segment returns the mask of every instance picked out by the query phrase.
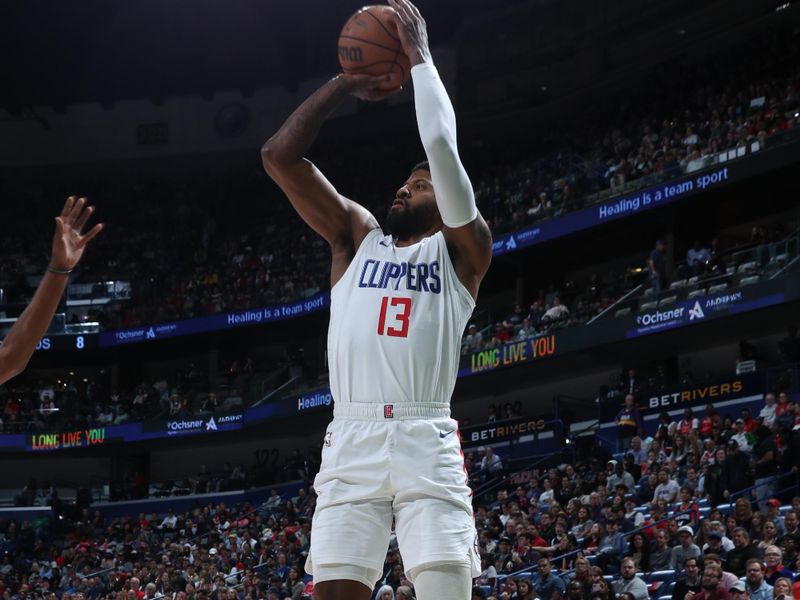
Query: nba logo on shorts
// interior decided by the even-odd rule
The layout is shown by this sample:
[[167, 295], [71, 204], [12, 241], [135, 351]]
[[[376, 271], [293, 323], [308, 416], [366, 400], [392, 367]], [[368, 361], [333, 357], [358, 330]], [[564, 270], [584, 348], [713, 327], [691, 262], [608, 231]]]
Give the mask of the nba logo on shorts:
[[327, 448], [332, 446], [332, 432], [329, 431], [325, 433], [324, 444]]
[[389, 419], [393, 418], [393, 405], [389, 404], [385, 405], [384, 406], [384, 418]]

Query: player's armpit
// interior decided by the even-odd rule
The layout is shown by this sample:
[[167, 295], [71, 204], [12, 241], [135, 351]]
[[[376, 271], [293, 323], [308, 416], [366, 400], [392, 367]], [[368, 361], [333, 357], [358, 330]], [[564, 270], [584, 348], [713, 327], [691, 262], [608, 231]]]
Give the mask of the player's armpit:
[[442, 231], [454, 266], [459, 279], [471, 293], [473, 297], [477, 298], [478, 289], [481, 281], [490, 266], [492, 255], [492, 237], [488, 225], [479, 213], [476, 218], [463, 226], [452, 228], [445, 226]]

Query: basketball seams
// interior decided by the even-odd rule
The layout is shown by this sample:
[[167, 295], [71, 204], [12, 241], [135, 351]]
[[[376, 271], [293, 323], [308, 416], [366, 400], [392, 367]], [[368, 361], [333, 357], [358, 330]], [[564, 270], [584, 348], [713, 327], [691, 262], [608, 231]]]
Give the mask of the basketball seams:
[[[398, 45], [394, 55], [393, 65], [396, 65], [399, 69], [401, 82], [406, 80], [405, 68], [398, 59], [403, 52], [402, 45]], [[373, 18], [380, 26], [390, 38], [398, 42], [401, 41], [399, 37], [394, 35], [384, 23], [384, 22], [369, 10], [365, 10], [363, 14], [367, 14]], [[393, 66], [389, 72], [393, 72]]]
[[[368, 6], [352, 15], [341, 31], [339, 38], [339, 62], [346, 73], [367, 73], [378, 76], [385, 75], [392, 82], [392, 86], [404, 83], [409, 79], [410, 62], [403, 50], [400, 38], [393, 35], [391, 23], [386, 22], [386, 18], [391, 18], [388, 13], [388, 7], [378, 6]], [[364, 14], [369, 14], [371, 19], [380, 26], [376, 27]]]
[[395, 36], [391, 32], [383, 22], [383, 21], [374, 14], [368, 9], [361, 14], [366, 14], [372, 17], [381, 27], [387, 34], [390, 38], [400, 43], [400, 38]]

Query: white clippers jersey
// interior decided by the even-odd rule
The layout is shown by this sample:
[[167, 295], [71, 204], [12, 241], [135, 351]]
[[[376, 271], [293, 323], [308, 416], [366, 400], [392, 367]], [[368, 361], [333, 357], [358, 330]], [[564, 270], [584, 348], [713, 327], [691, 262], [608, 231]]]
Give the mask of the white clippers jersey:
[[449, 256], [442, 231], [409, 247], [396, 247], [393, 238], [376, 229], [367, 234], [343, 276], [332, 289], [328, 341], [328, 355], [332, 395], [336, 403], [400, 404], [405, 403], [448, 403], [454, 388], [458, 367], [462, 334], [475, 306], [472, 296], [459, 280]]

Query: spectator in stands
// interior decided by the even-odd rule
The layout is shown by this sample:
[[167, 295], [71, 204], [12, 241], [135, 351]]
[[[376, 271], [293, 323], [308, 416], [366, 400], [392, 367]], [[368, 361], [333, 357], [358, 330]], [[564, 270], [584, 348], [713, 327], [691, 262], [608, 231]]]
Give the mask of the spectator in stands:
[[560, 296], [556, 296], [551, 307], [546, 310], [541, 319], [543, 323], [551, 323], [565, 319], [569, 314], [569, 310], [562, 302]]
[[619, 484], [624, 484], [627, 488], [627, 490], [632, 490], [635, 486], [635, 482], [633, 476], [625, 470], [623, 462], [614, 460], [613, 461], [614, 471], [607, 481], [606, 488], [609, 493], [613, 492]]
[[491, 554], [485, 552], [480, 555], [481, 561], [481, 573], [476, 581], [476, 585], [489, 585], [494, 587], [497, 577], [497, 571], [495, 566], [493, 563]]
[[529, 580], [525, 579], [520, 579], [517, 583], [517, 590], [516, 597], [511, 597], [515, 600], [533, 600], [537, 597], [534, 591], [533, 584]]
[[402, 585], [397, 588], [396, 597], [397, 600], [416, 600], [411, 587], [407, 585]]
[[724, 525], [720, 522], [716, 521], [710, 523], [710, 528], [706, 536], [708, 541], [703, 548], [703, 554], [709, 553], [718, 555], [723, 559], [727, 557], [727, 552], [733, 548], [733, 542], [724, 535]]
[[565, 590], [565, 585], [563, 580], [559, 576], [552, 575], [551, 570], [552, 569], [550, 559], [542, 558], [537, 562], [539, 578], [534, 587], [536, 594], [540, 600], [560, 600]]
[[667, 468], [662, 468], [658, 470], [658, 484], [653, 493], [652, 504], [655, 504], [658, 500], [662, 500], [669, 504], [674, 503], [678, 496], [680, 489], [677, 483], [674, 479], [671, 479], [669, 471]]
[[678, 523], [682, 525], [688, 525], [696, 528], [699, 524], [699, 507], [693, 497], [693, 490], [689, 487], [684, 486], [680, 488], [679, 497], [680, 502], [675, 505], [674, 510], [675, 518]]
[[395, 594], [393, 588], [389, 585], [382, 585], [378, 590], [375, 596], [375, 600], [395, 600]]
[[687, 253], [686, 261], [690, 271], [689, 276], [698, 276], [703, 274], [705, 270], [705, 267], [711, 256], [711, 252], [709, 248], [703, 248], [699, 240], [696, 240]]
[[759, 508], [763, 513], [766, 509], [766, 501], [774, 494], [774, 479], [778, 472], [777, 465], [778, 451], [772, 431], [768, 427], [761, 425], [755, 430], [756, 442], [752, 453], [755, 466], [755, 490]]
[[701, 583], [699, 558], [690, 556], [685, 559], [683, 566], [684, 577], [678, 579], [673, 589], [672, 596], [672, 600], [684, 600], [688, 592], [698, 593], [701, 589]]
[[751, 486], [753, 481], [751, 475], [750, 463], [749, 456], [742, 452], [740, 444], [735, 439], [728, 442], [728, 450], [722, 470], [722, 475], [721, 482], [723, 489], [723, 498], [727, 499], [744, 489]]
[[746, 565], [746, 575], [745, 575], [747, 591], [751, 599], [756, 600], [771, 600], [772, 596], [772, 586], [765, 581], [764, 574], [764, 568], [763, 564], [759, 558], [752, 558], [747, 560]]
[[799, 544], [800, 542], [800, 520], [798, 517], [798, 513], [793, 507], [784, 514], [784, 526], [785, 532], [781, 537], [781, 544], [784, 537], [792, 537], [796, 539]]
[[503, 466], [501, 458], [495, 453], [493, 447], [485, 447], [485, 455], [481, 461], [480, 468], [484, 473], [483, 477], [485, 478], [494, 476], [503, 472]]
[[467, 334], [464, 338], [462, 345], [462, 354], [468, 354], [479, 351], [483, 349], [483, 337], [480, 331], [478, 331], [476, 324], [472, 323], [468, 326]]
[[743, 453], [748, 453], [751, 451], [751, 447], [747, 432], [745, 430], [745, 422], [743, 418], [738, 418], [733, 424], [733, 435], [730, 436], [730, 441], [735, 441], [740, 449]]
[[533, 325], [531, 319], [528, 317], [524, 317], [522, 321], [521, 327], [517, 333], [516, 339], [521, 341], [533, 337], [537, 334], [537, 330]]
[[779, 499], [775, 498], [772, 498], [766, 501], [766, 513], [764, 516], [765, 522], [772, 522], [776, 527], [778, 531], [778, 535], [782, 535], [785, 531], [784, 527], [784, 519], [780, 514], [780, 509], [781, 503]]
[[654, 539], [650, 555], [649, 570], [664, 570], [670, 568], [672, 554], [672, 550], [668, 544], [669, 539], [666, 529], [658, 529], [654, 535]]
[[677, 434], [681, 436], [688, 436], [691, 431], [695, 431], [699, 429], [699, 420], [695, 417], [691, 408], [687, 407], [683, 411], [682, 417], [677, 426]]
[[174, 531], [177, 524], [177, 516], [173, 514], [172, 509], [168, 509], [166, 514], [162, 521], [157, 527], [160, 530], [170, 531]]
[[632, 594], [635, 600], [649, 600], [649, 594], [645, 582], [636, 575], [636, 568], [634, 562], [631, 558], [624, 558], [621, 564], [620, 577], [613, 584], [613, 589], [618, 596], [624, 593], [628, 593]]
[[720, 566], [713, 564], [705, 564], [704, 569], [701, 590], [698, 594], [691, 591], [687, 592], [684, 600], [729, 600], [728, 588], [721, 585], [722, 570]]
[[736, 575], [728, 571], [721, 570], [723, 562], [720, 556], [712, 553], [706, 553], [703, 558], [703, 566], [713, 565], [719, 568], [722, 574], [720, 583], [723, 588], [727, 590], [739, 579]]
[[761, 528], [761, 531], [758, 537], [758, 547], [762, 552], [766, 552], [766, 549], [770, 546], [776, 545], [778, 543], [779, 535], [776, 524], [770, 520], [766, 520]]
[[743, 527], [736, 527], [733, 532], [733, 539], [734, 547], [728, 553], [726, 559], [726, 566], [728, 570], [738, 577], [742, 577], [746, 575], [747, 562], [751, 559], [761, 559], [758, 547], [751, 543], [748, 531]]
[[665, 244], [663, 240], [657, 240], [654, 248], [649, 255], [647, 262], [648, 274], [652, 291], [654, 295], [658, 295], [667, 283], [666, 267]]
[[687, 558], [692, 557], [696, 558], [702, 555], [700, 549], [694, 542], [693, 537], [693, 530], [689, 525], [678, 528], [678, 534], [679, 544], [675, 546], [671, 549], [670, 568], [677, 571], [684, 563]]
[[750, 597], [745, 582], [737, 580], [729, 589], [729, 597], [733, 600], [750, 600]]
[[[787, 577], [782, 577], [776, 580], [773, 590], [773, 600], [789, 600], [792, 596], [792, 589], [793, 587], [791, 579]], [[795, 589], [797, 587], [795, 583]]]
[[626, 455], [629, 454], [632, 456], [634, 465], [641, 466], [647, 459], [647, 450], [643, 445], [641, 436], [637, 434], [630, 440], [630, 447], [627, 451]]
[[770, 585], [774, 585], [777, 580], [782, 577], [790, 578], [790, 580], [794, 579], [795, 574], [789, 569], [782, 564], [783, 560], [783, 553], [780, 547], [776, 545], [770, 545], [765, 549], [764, 553], [765, 571], [764, 575], [766, 582]]
[[776, 406], [775, 395], [770, 392], [765, 395], [765, 406], [759, 411], [759, 418], [762, 424], [768, 427], [772, 428], [776, 418]]
[[626, 452], [630, 447], [634, 453], [634, 459], [640, 466], [643, 461], [637, 460], [641, 455], [641, 438], [639, 441], [639, 449], [633, 448], [633, 439], [644, 434], [644, 430], [643, 419], [634, 398], [633, 394], [626, 394], [624, 401], [624, 406], [617, 415], [615, 421], [617, 428], [617, 448], [618, 452]]
[[512, 340], [512, 336], [510, 324], [498, 322], [496, 323], [492, 337], [489, 342], [489, 347], [496, 348]]

